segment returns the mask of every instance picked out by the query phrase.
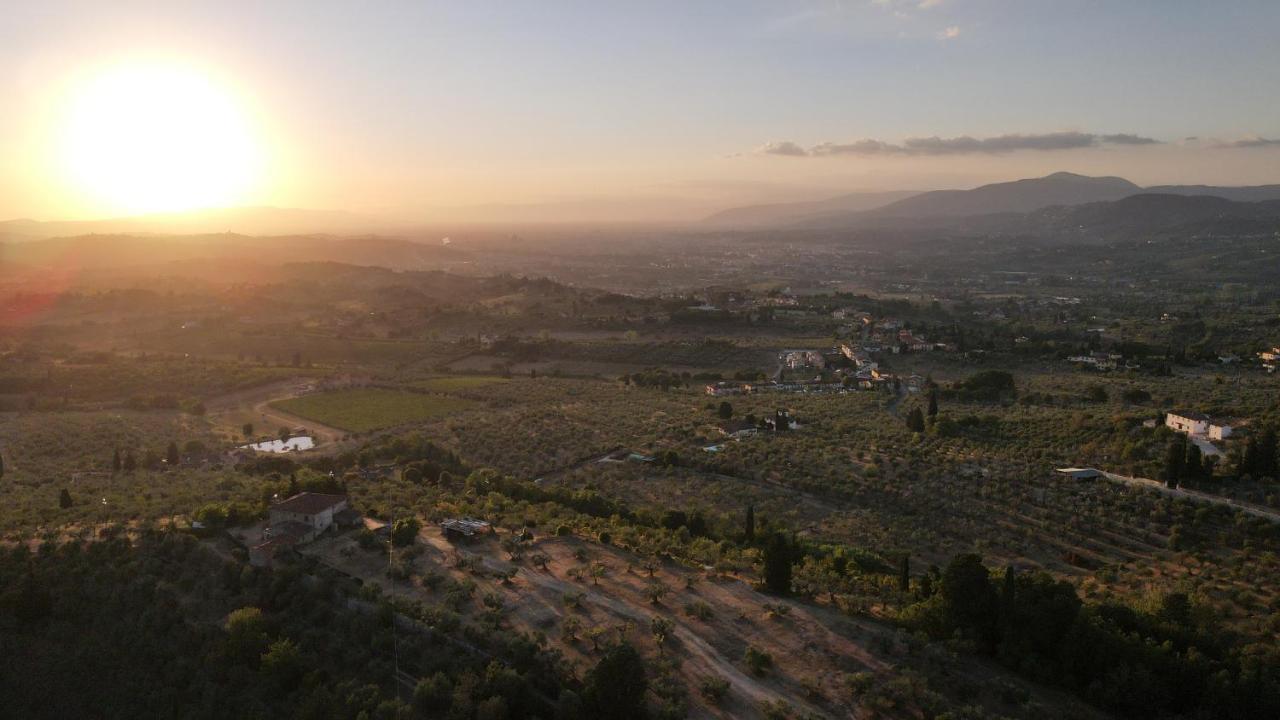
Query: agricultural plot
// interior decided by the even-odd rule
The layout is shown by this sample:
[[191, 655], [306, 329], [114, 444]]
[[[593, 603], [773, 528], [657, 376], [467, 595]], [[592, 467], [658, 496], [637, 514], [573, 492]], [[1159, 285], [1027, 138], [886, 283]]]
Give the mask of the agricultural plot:
[[508, 379], [495, 376], [443, 376], [429, 378], [412, 383], [412, 387], [433, 392], [440, 392], [445, 393], [463, 391], [508, 382]]
[[325, 393], [312, 394], [271, 403], [273, 408], [324, 424], [354, 432], [367, 432], [440, 417], [469, 409], [477, 403], [466, 399], [376, 388], [358, 388]]

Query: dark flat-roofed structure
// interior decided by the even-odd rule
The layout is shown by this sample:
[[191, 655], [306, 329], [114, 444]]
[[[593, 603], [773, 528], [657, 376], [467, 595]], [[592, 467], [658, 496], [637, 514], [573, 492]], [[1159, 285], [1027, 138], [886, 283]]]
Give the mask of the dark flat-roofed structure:
[[473, 518], [450, 518], [439, 523], [448, 539], [470, 539], [489, 531], [491, 523]]

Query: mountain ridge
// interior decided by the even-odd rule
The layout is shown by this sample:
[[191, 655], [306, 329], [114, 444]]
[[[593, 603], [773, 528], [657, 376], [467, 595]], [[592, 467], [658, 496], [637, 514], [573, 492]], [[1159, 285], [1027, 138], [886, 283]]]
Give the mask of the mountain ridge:
[[715, 219], [750, 213], [755, 208], [767, 207], [780, 221], [754, 223], [753, 229], [784, 228], [834, 229], [883, 225], [919, 225], [1002, 214], [1024, 214], [1051, 207], [1079, 205], [1100, 202], [1112, 202], [1136, 195], [1151, 194], [1183, 196], [1212, 196], [1238, 202], [1260, 202], [1280, 199], [1280, 184], [1251, 186], [1163, 185], [1146, 188], [1116, 176], [1089, 176], [1060, 171], [1041, 177], [988, 184], [964, 190], [941, 190], [915, 193], [905, 198], [863, 210], [839, 210], [827, 213], [802, 213], [805, 209], [822, 206], [848, 196], [799, 203], [746, 206], [724, 210], [705, 219], [708, 224], [717, 224]]

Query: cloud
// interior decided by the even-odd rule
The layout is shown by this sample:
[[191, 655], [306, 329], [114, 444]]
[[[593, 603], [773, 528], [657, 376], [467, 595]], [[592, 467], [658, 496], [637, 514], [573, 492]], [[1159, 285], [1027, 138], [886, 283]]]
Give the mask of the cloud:
[[1157, 140], [1132, 134], [1123, 134], [1114, 134], [1102, 135], [1099, 139], [1102, 143], [1122, 145], [1142, 145], [1159, 144]]
[[844, 144], [830, 143], [823, 143], [815, 146], [807, 152], [812, 156], [829, 156], [855, 154], [862, 155], [891, 154], [900, 154], [906, 152], [906, 148], [875, 140], [865, 139], [856, 142]]
[[961, 28], [958, 26], [950, 26], [941, 31], [937, 35], [938, 39], [943, 40], [948, 40], [956, 38], [961, 34]]
[[1222, 148], [1261, 148], [1280, 147], [1280, 139], [1270, 139], [1257, 136], [1224, 143], [1220, 143], [1215, 147]]
[[771, 142], [767, 143], [759, 149], [759, 153], [766, 154], [798, 157], [805, 156], [809, 154], [802, 146], [790, 141], [784, 141], [780, 142]]
[[[987, 138], [964, 136], [950, 138], [932, 137], [906, 138], [900, 145], [870, 138], [847, 143], [824, 142], [807, 149], [792, 141], [769, 142], [760, 149], [761, 153], [797, 157], [868, 156], [938, 156], [968, 154], [1002, 154], [1027, 150], [1048, 151], [1090, 148], [1106, 145], [1142, 145], [1159, 144], [1158, 140], [1133, 134], [1098, 134], [1069, 131], [1043, 134], [1009, 134]], [[1280, 141], [1262, 141], [1266, 144], [1280, 144]]]
[[871, 4], [886, 8], [901, 8], [905, 7], [914, 8], [918, 10], [928, 10], [939, 6], [943, 4], [946, 0], [871, 0]]

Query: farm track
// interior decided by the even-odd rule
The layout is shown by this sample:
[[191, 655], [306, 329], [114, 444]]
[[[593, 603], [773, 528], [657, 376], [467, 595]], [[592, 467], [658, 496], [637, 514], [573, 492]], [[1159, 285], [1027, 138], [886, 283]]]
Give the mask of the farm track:
[[273, 398], [259, 403], [252, 408], [262, 419], [263, 423], [278, 424], [292, 428], [297, 427], [306, 429], [308, 433], [317, 439], [317, 445], [325, 445], [337, 443], [348, 433], [343, 429], [324, 424], [307, 418], [280, 410], [272, 406], [273, 403], [297, 397], [297, 394]]
[[1111, 481], [1155, 491], [1179, 498], [1189, 499], [1196, 502], [1224, 506], [1280, 524], [1280, 512], [1256, 505], [1194, 490], [1179, 488], [1171, 488], [1160, 482], [1146, 478], [1121, 475], [1104, 471], [1102, 475]]

